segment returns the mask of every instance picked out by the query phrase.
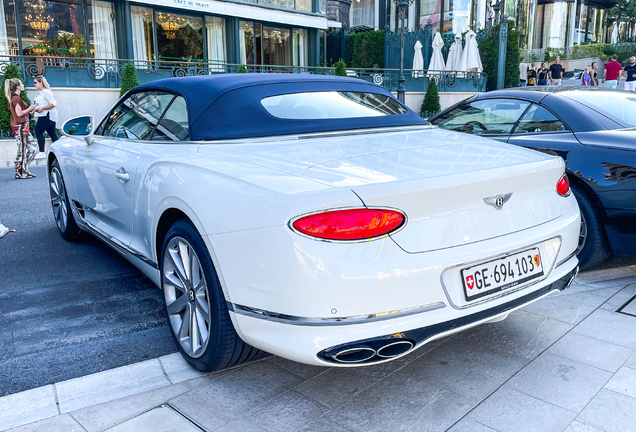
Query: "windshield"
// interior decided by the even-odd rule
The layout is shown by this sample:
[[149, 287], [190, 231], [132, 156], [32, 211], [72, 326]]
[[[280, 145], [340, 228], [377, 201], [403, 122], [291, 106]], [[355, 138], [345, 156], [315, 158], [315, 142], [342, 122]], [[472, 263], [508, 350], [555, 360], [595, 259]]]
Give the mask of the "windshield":
[[609, 91], [570, 91], [561, 93], [567, 97], [575, 100], [611, 118], [614, 118], [621, 122], [633, 127], [636, 126], [636, 94], [631, 92]]
[[261, 100], [263, 107], [273, 116], [284, 119], [336, 119], [369, 117], [397, 115], [407, 113], [406, 109], [393, 99], [385, 95], [363, 92], [337, 91], [326, 91], [324, 92], [312, 92], [298, 93], [267, 97]]

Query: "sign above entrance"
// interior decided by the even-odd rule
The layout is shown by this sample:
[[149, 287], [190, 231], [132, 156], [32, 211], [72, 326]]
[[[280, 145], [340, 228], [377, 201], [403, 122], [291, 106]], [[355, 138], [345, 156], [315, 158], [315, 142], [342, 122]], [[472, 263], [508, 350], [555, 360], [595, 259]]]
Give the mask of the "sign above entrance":
[[326, 17], [321, 17], [308, 15], [291, 11], [285, 11], [255, 6], [246, 5], [222, 1], [206, 0], [135, 0], [136, 2], [171, 7], [193, 11], [204, 12], [221, 15], [228, 17], [237, 17], [251, 20], [262, 21], [285, 24], [295, 26], [323, 29], [328, 29], [328, 22]]

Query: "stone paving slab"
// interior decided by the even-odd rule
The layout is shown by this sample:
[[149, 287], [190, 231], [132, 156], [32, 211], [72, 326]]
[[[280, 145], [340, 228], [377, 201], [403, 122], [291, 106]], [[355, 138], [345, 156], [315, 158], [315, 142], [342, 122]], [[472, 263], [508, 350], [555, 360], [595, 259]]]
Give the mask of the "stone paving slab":
[[152, 360], [91, 375], [66, 381], [56, 385], [60, 412], [64, 413], [78, 410], [82, 408], [99, 404], [108, 401], [117, 399], [154, 388], [166, 386], [170, 384], [161, 367], [159, 360]]
[[0, 429], [25, 432], [48, 431], [98, 432], [108, 429], [119, 432], [191, 430], [190, 418], [206, 430], [223, 432], [310, 431], [330, 432], [417, 431], [488, 432], [524, 431], [609, 432], [636, 430], [636, 318], [615, 311], [636, 292], [636, 266], [582, 274], [570, 289], [513, 313], [504, 321], [480, 326], [439, 341], [390, 363], [359, 368], [327, 368], [305, 365], [273, 357], [214, 374], [202, 374], [189, 368], [179, 355], [171, 355], [150, 361], [0, 398]]

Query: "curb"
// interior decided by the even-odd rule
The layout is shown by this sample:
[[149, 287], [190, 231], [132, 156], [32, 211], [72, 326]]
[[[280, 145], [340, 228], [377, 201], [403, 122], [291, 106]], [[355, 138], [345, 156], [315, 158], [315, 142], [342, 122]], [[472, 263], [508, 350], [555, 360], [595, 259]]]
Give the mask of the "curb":
[[20, 392], [0, 398], [0, 431], [17, 427], [95, 405], [138, 394], [146, 391], [171, 385], [195, 378], [212, 374], [199, 372], [189, 366], [178, 352], [169, 355], [109, 370]]

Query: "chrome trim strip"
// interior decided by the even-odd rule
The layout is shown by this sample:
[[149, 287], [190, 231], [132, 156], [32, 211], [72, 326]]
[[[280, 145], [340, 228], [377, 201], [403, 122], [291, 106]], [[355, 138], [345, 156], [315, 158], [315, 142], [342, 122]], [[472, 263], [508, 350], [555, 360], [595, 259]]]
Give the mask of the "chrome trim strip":
[[[79, 213], [76, 208], [73, 208], [75, 214], [78, 218], [81, 226], [122, 255], [125, 256], [129, 254], [145, 263], [157, 271], [159, 269], [158, 265], [148, 257], [136, 250], [126, 245], [117, 239], [108, 236], [89, 222], [83, 217]], [[92, 211], [92, 209], [87, 207], [81, 203], [77, 202], [84, 211]]]
[[422, 124], [420, 125], [390, 126], [378, 128], [371, 128], [359, 129], [343, 130], [328, 132], [318, 132], [301, 134], [248, 138], [226, 139], [193, 141], [192, 143], [200, 145], [217, 144], [253, 144], [265, 142], [278, 141], [276, 142], [291, 140], [310, 139], [345, 136], [358, 135], [369, 133], [377, 134], [378, 133], [397, 133], [431, 129], [436, 128], [434, 125], [426, 125]]
[[[379, 206], [366, 207], [363, 202], [362, 206], [341, 207], [324, 209], [299, 215], [292, 218], [287, 222], [288, 227], [295, 233], [311, 240], [332, 243], [352, 244], [357, 243], [364, 243], [385, 238], [402, 230], [408, 224], [408, 217], [405, 212], [396, 208]], [[293, 223], [297, 220], [311, 215], [343, 210], [359, 210], [357, 209], [384, 210], [388, 210], [398, 212], [404, 217], [404, 221], [402, 225], [396, 229], [384, 235], [360, 240], [333, 240], [310, 236], [301, 232], [294, 228]]]
[[324, 326], [347, 325], [362, 324], [381, 321], [408, 316], [416, 314], [428, 312], [446, 307], [445, 303], [441, 302], [415, 307], [398, 310], [366, 315], [362, 315], [343, 317], [316, 318], [312, 317], [302, 317], [277, 313], [228, 302], [227, 303], [228, 310], [235, 313], [251, 317], [290, 325], [307, 326]]
[[576, 256], [576, 251], [573, 252], [565, 258], [557, 263], [555, 267], [555, 268], [560, 266], [568, 261], [573, 257]]
[[466, 309], [496, 300], [516, 292], [534, 285], [548, 278], [555, 267], [556, 259], [549, 270], [544, 276], [540, 278], [514, 288], [504, 290], [490, 296], [486, 296], [481, 299], [462, 306], [456, 305], [453, 301], [444, 283], [443, 276], [445, 272], [461, 267], [471, 267], [479, 263], [507, 257], [521, 251], [537, 247], [541, 244], [557, 238], [561, 240], [556, 254], [557, 258], [562, 244], [562, 237], [559, 235], [541, 241], [534, 244], [522, 247], [502, 254], [494, 255], [477, 260], [448, 267], [443, 270], [440, 275], [440, 282], [446, 296], [451, 306], [455, 309], [461, 310]]

